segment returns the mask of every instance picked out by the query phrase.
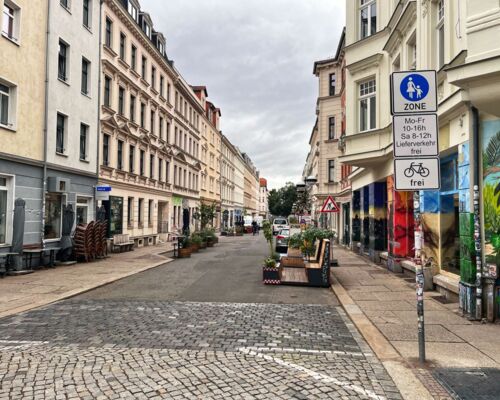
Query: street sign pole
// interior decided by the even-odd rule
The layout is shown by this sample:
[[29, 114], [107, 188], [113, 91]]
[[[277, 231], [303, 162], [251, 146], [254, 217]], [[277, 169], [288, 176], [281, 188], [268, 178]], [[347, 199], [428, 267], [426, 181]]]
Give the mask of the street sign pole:
[[414, 191], [414, 233], [415, 249], [414, 260], [416, 267], [416, 287], [418, 330], [419, 362], [423, 364], [426, 358], [425, 347], [424, 297], [425, 279], [421, 256], [423, 237], [420, 209], [420, 190], [440, 190], [439, 135], [437, 113], [436, 71], [409, 71], [393, 73], [391, 77], [391, 109], [393, 116], [394, 180], [396, 191]]

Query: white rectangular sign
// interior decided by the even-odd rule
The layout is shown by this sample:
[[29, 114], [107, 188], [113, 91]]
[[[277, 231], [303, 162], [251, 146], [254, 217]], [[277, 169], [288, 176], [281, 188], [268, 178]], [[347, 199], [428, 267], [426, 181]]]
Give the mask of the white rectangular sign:
[[434, 158], [400, 159], [394, 159], [395, 183], [395, 187], [397, 191], [440, 190], [440, 163], [439, 158], [435, 157]]
[[110, 196], [111, 188], [111, 187], [107, 185], [105, 186], [97, 186], [95, 189], [95, 200], [98, 201], [108, 201]]
[[436, 71], [408, 71], [406, 72], [394, 72], [391, 77], [391, 106], [393, 114], [430, 113], [437, 112], [437, 108]]
[[409, 115], [397, 115], [393, 117], [393, 143], [394, 157], [410, 157], [435, 156], [439, 156], [438, 135], [438, 122], [436, 114], [431, 114], [427, 115], [423, 114], [413, 114]]

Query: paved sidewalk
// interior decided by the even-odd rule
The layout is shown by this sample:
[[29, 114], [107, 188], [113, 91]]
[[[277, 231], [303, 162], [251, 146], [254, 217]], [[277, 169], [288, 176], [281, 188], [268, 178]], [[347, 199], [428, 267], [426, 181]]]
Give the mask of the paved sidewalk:
[[439, 292], [425, 292], [425, 308], [426, 349], [428, 364], [426, 369], [419, 368], [415, 284], [404, 279], [402, 275], [394, 274], [345, 249], [336, 247], [334, 251], [340, 267], [332, 268], [334, 280], [332, 287], [341, 303], [381, 360], [386, 361], [402, 360], [407, 365], [414, 366], [416, 374], [430, 392], [439, 398], [449, 398], [433, 380], [428, 368], [500, 368], [500, 325], [471, 322], [458, 314], [458, 303], [443, 304], [433, 298], [441, 296]]
[[164, 253], [171, 250], [171, 244], [160, 244], [162, 245], [143, 247], [130, 252], [118, 253], [110, 253], [108, 258], [87, 263], [84, 262], [69, 266], [60, 266], [53, 269], [43, 269], [27, 275], [13, 276], [0, 280], [0, 318], [55, 302], [95, 288], [164, 264], [171, 261]]

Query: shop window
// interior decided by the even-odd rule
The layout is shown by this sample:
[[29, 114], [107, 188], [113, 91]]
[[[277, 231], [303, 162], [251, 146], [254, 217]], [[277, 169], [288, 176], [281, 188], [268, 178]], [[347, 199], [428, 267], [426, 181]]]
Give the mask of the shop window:
[[8, 242], [8, 238], [7, 238], [9, 230], [8, 228], [10, 225], [10, 217], [9, 212], [12, 208], [9, 204], [12, 200], [12, 192], [9, 187], [9, 179], [5, 177], [0, 177], [0, 245]]
[[76, 212], [76, 223], [79, 224], [85, 224], [88, 222], [89, 208], [89, 199], [84, 197], [77, 197]]
[[45, 239], [57, 239], [61, 237], [62, 209], [63, 195], [56, 193], [46, 193], [45, 198], [45, 218], [44, 222], [45, 228], [44, 233]]

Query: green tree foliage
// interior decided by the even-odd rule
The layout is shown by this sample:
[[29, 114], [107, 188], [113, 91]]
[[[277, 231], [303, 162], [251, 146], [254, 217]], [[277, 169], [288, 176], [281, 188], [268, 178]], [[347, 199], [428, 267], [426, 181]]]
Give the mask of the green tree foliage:
[[285, 186], [277, 190], [273, 188], [269, 193], [269, 201], [268, 199], [269, 209], [270, 213], [275, 216], [282, 216], [286, 217], [291, 214], [293, 205], [297, 200], [298, 197], [295, 185], [289, 181]]
[[201, 204], [199, 211], [194, 214], [193, 218], [197, 220], [200, 220], [201, 228], [202, 230], [206, 228], [207, 226], [211, 226], [216, 215], [216, 208], [215, 204], [211, 204], [209, 205], [205, 204]]

